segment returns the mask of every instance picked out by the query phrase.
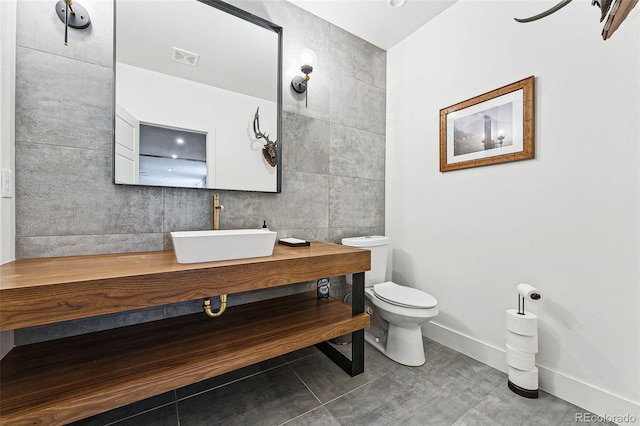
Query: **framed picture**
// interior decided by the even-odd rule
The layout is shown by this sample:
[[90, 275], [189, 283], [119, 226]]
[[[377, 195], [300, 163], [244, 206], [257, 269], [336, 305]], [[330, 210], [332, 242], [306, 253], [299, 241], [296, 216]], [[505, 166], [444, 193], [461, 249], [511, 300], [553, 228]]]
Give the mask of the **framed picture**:
[[534, 129], [534, 75], [521, 80], [440, 110], [440, 172], [535, 158]]

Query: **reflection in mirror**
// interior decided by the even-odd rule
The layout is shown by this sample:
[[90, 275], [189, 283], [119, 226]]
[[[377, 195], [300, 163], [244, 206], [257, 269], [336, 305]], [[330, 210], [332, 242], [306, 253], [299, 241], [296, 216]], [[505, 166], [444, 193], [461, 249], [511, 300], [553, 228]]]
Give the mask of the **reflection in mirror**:
[[140, 163], [139, 167], [140, 175], [139, 183], [143, 185], [206, 188], [206, 144], [207, 138], [205, 133], [181, 129], [175, 129], [147, 124], [140, 124]]
[[[115, 109], [114, 182], [123, 184], [279, 192], [281, 179], [280, 113], [281, 28], [220, 1], [211, 0], [115, 0]], [[277, 157], [274, 167], [263, 154], [264, 141], [257, 137], [253, 129], [254, 114], [259, 107], [261, 129], [276, 141]], [[183, 139], [182, 147], [177, 145], [176, 139]]]

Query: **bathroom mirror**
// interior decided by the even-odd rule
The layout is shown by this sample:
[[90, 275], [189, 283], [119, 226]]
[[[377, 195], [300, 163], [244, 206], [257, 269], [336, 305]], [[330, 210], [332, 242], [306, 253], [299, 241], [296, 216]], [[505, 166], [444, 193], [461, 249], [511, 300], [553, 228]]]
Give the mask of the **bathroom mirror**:
[[[114, 123], [114, 184], [182, 187], [269, 192], [281, 192], [281, 63], [282, 29], [278, 26], [219, 0], [115, 0], [114, 63], [115, 82]], [[275, 161], [263, 153], [265, 139], [256, 137], [253, 121], [259, 113], [259, 130], [277, 143], [277, 157]]]

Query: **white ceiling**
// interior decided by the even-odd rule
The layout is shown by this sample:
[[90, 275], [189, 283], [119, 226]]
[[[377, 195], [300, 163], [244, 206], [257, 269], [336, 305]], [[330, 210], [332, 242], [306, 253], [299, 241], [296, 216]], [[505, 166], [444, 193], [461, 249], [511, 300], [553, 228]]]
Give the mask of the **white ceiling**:
[[406, 4], [399, 8], [392, 8], [387, 5], [387, 0], [288, 0], [288, 1], [329, 22], [385, 50], [389, 49], [408, 36], [456, 2], [458, 0], [407, 0]]
[[[118, 0], [116, 10], [116, 58], [117, 62], [232, 91], [276, 102], [277, 96], [277, 61], [278, 37], [276, 33], [197, 1], [189, 0], [164, 0], [160, 1], [138, 0]], [[172, 60], [173, 47], [199, 55], [196, 67]], [[260, 73], [255, 72], [256, 64], [260, 64]], [[229, 34], [234, 34], [231, 42]]]

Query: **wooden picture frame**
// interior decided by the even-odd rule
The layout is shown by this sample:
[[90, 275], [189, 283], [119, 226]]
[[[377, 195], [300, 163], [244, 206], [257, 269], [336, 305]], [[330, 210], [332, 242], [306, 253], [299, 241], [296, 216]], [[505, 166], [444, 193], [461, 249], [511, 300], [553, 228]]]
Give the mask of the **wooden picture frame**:
[[440, 168], [441, 172], [535, 158], [534, 126], [534, 75], [526, 78], [440, 110]]

